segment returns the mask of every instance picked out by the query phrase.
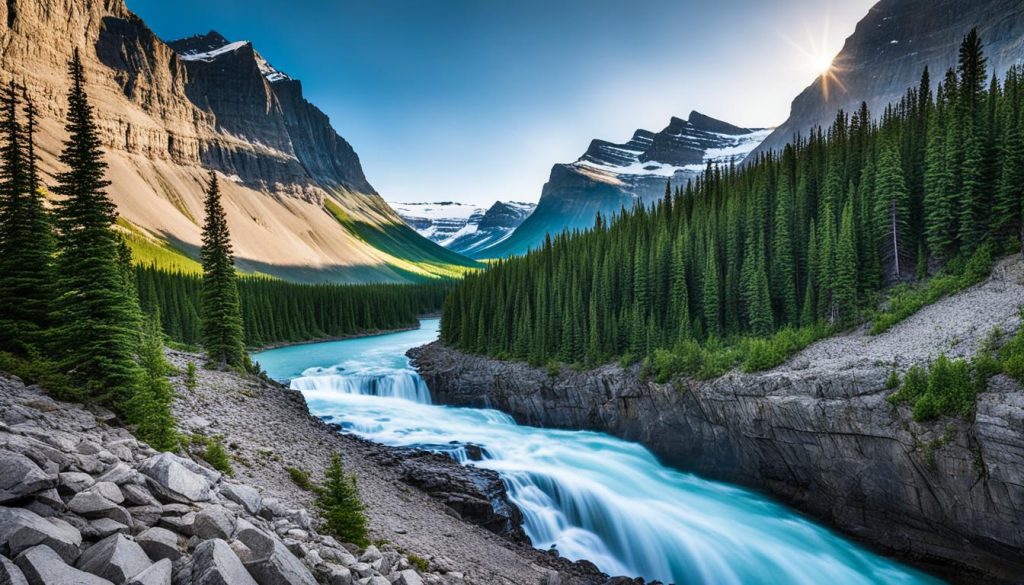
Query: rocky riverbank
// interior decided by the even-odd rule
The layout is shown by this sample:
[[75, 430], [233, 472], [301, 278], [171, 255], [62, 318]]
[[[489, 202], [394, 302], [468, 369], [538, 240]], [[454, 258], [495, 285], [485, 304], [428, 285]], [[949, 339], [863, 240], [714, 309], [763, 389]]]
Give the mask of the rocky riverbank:
[[[0, 373], [0, 583], [7, 585], [273, 585], [566, 584], [599, 585], [610, 580], [587, 563], [572, 563], [524, 544], [516, 511], [505, 499], [504, 486], [493, 472], [462, 466], [446, 458], [412, 450], [395, 450], [338, 434], [332, 425], [310, 416], [301, 394], [261, 380], [199, 369], [196, 389], [188, 390], [179, 376], [175, 411], [195, 450], [201, 436], [221, 438], [234, 466], [231, 478], [186, 453], [159, 453], [134, 439], [110, 411], [55, 401], [41, 389]], [[302, 468], [317, 482], [333, 453], [342, 453], [347, 471], [357, 476], [375, 545], [362, 549], [322, 533], [311, 493], [300, 488], [289, 476], [286, 467]], [[196, 355], [170, 352], [174, 364], [200, 360]]]
[[1012, 380], [998, 375], [978, 398], [976, 412], [970, 419], [949, 418], [927, 423], [914, 423], [908, 408], [889, 405], [885, 380], [892, 370], [904, 371], [914, 364], [927, 363], [943, 352], [951, 356], [972, 355], [995, 326], [1010, 333], [1020, 326], [1018, 307], [1024, 300], [1024, 266], [1017, 259], [1000, 262], [989, 281], [932, 305], [880, 336], [869, 336], [862, 330], [817, 343], [774, 370], [750, 375], [733, 373], [707, 383], [679, 380], [663, 385], [644, 380], [639, 369], [608, 365], [586, 373], [564, 369], [554, 377], [544, 369], [463, 354], [437, 343], [410, 352], [437, 402], [467, 406], [488, 406], [510, 413], [522, 424], [560, 428], [601, 430], [646, 445], [669, 465], [763, 490], [863, 541], [961, 583], [1024, 582], [1024, 390]]

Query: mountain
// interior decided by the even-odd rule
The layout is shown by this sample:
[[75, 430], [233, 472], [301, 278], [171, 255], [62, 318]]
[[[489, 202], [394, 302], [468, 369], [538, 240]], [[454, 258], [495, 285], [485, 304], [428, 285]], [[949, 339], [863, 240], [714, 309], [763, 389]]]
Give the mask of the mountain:
[[574, 163], [554, 165], [535, 211], [506, 239], [475, 257], [499, 257], [523, 253], [543, 242], [545, 234], [592, 227], [597, 213], [607, 216], [617, 213], [624, 206], [629, 208], [638, 200], [648, 203], [664, 195], [666, 183], [681, 184], [697, 176], [710, 163], [727, 164], [731, 161], [740, 162], [770, 133], [770, 129], [741, 128], [693, 111], [687, 120], [673, 117], [666, 128], [657, 133], [639, 129], [627, 143], [617, 144], [601, 140], [592, 141], [587, 151]]
[[755, 152], [780, 149], [796, 135], [806, 135], [815, 126], [827, 127], [834, 119], [838, 110], [853, 111], [865, 100], [875, 116], [880, 116], [886, 105], [900, 99], [908, 87], [918, 86], [924, 66], [929, 66], [933, 89], [948, 68], [957, 66], [956, 48], [966, 33], [973, 27], [977, 26], [984, 42], [989, 69], [1002, 77], [1011, 65], [1024, 63], [1024, 3], [1019, 0], [880, 0], [858, 24], [835, 59], [830, 73], [820, 77], [794, 99], [789, 118], [768, 137]]
[[304, 98], [300, 82], [275, 69], [249, 42], [231, 42], [215, 32], [168, 44], [161, 40], [120, 0], [10, 0], [0, 5], [0, 78], [23, 82], [41, 110], [39, 144], [47, 182], [58, 170], [68, 83], [65, 65], [76, 47], [81, 51], [89, 92], [109, 165], [110, 193], [138, 260], [194, 271], [200, 243], [203, 191], [211, 169], [219, 174], [239, 268], [304, 282], [399, 282], [459, 274], [474, 263], [419, 236], [405, 225], [367, 181], [354, 148], [334, 131], [327, 116]]
[[489, 249], [505, 240], [536, 208], [536, 204], [517, 202], [498, 202], [486, 209], [467, 204], [452, 202], [424, 203], [394, 203], [390, 204], [407, 224], [423, 236], [449, 249], [472, 258], [486, 258]]

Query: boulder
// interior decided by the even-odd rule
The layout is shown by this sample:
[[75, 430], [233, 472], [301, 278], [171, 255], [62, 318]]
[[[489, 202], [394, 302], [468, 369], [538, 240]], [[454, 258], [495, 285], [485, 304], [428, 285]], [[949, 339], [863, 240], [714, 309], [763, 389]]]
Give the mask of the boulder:
[[160, 506], [159, 502], [144, 486], [129, 483], [119, 486], [122, 492], [126, 503], [135, 506]]
[[7, 451], [0, 451], [0, 503], [12, 502], [23, 498], [42, 490], [56, 485], [56, 478], [42, 470], [35, 462], [23, 455]]
[[392, 585], [423, 585], [422, 577], [414, 570], [408, 569], [399, 572], [396, 579], [392, 574], [393, 580], [391, 581]]
[[199, 501], [206, 501], [210, 499], [210, 487], [211, 481], [206, 474], [197, 472], [195, 468], [204, 469], [189, 460], [164, 452], [149, 458], [139, 466], [139, 471], [151, 480], [151, 484], [157, 492], [165, 498], [176, 502], [187, 503]]
[[194, 535], [202, 539], [206, 540], [218, 538], [225, 540], [229, 539], [234, 532], [236, 520], [233, 514], [221, 506], [209, 506], [196, 514], [193, 529]]
[[172, 575], [172, 562], [167, 559], [162, 559], [132, 578], [127, 585], [171, 585]]
[[58, 486], [62, 489], [72, 493], [78, 493], [90, 487], [96, 483], [93, 477], [86, 473], [76, 472], [64, 472], [59, 474]]
[[269, 554], [261, 555], [253, 554], [253, 560], [244, 564], [250, 573], [260, 585], [316, 585], [316, 580], [307, 568], [278, 539], [272, 539], [273, 543]]
[[84, 538], [95, 540], [102, 539], [116, 533], [125, 533], [129, 531], [129, 526], [108, 518], [100, 518], [91, 521], [80, 529]]
[[161, 517], [161, 507], [149, 505], [147, 506], [135, 506], [126, 509], [133, 519], [135, 528], [140, 528], [152, 526], [157, 524]]
[[382, 554], [376, 546], [370, 545], [365, 550], [359, 558], [360, 562], [368, 563], [372, 563], [381, 559], [382, 558]]
[[[68, 507], [74, 512], [86, 518], [109, 518], [126, 525], [132, 525], [132, 520], [130, 514], [116, 502], [108, 498], [108, 495], [112, 495], [123, 501], [120, 490], [112, 483], [101, 482], [76, 494], [68, 503]], [[116, 492], [110, 489], [111, 485]]]
[[118, 533], [101, 540], [84, 551], [76, 564], [77, 568], [119, 584], [142, 572], [152, 564], [141, 547], [133, 540], [122, 534]]
[[387, 578], [380, 576], [374, 576], [368, 577], [365, 581], [361, 580], [360, 583], [363, 585], [391, 585]]
[[353, 585], [353, 580], [351, 572], [347, 568], [333, 564], [324, 563], [315, 568], [319, 582], [329, 585]]
[[6, 547], [11, 555], [16, 555], [29, 548], [42, 544], [46, 545], [67, 562], [73, 562], [78, 556], [82, 538], [79, 531], [66, 522], [55, 518], [45, 518], [25, 509], [0, 507], [0, 548]]
[[133, 469], [124, 463], [119, 461], [97, 478], [98, 482], [108, 482], [119, 485], [126, 483], [131, 480], [136, 473]]
[[220, 487], [220, 493], [228, 499], [240, 505], [250, 514], [256, 515], [260, 510], [262, 503], [262, 497], [257, 489], [245, 485], [230, 483], [226, 483]]
[[225, 541], [218, 539], [202, 541], [196, 548], [191, 558], [175, 577], [175, 585], [257, 585], [242, 563]]
[[194, 526], [196, 515], [193, 511], [181, 516], [162, 516], [159, 521], [159, 526], [163, 527], [172, 531], [191, 537], [194, 533]]
[[110, 581], [75, 568], [65, 563], [59, 554], [46, 545], [38, 545], [24, 551], [14, 561], [23, 573], [29, 585], [113, 585]]
[[0, 555], [0, 585], [27, 585], [27, 581], [22, 572], [14, 562]]
[[136, 541], [150, 559], [156, 560], [167, 559], [171, 561], [175, 561], [180, 558], [182, 554], [178, 547], [178, 536], [173, 532], [164, 528], [156, 527], [152, 527], [143, 532], [136, 537]]

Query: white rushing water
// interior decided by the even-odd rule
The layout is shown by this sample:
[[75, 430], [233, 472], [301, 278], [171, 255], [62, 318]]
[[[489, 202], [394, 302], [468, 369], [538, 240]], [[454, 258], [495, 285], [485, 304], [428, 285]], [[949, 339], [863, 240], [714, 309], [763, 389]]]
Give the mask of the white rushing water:
[[[666, 583], [727, 585], [776, 584], [782, 585], [933, 584], [939, 581], [872, 553], [759, 494], [664, 467], [644, 447], [595, 432], [550, 430], [517, 425], [511, 417], [495, 410], [445, 407], [431, 404], [429, 391], [403, 355], [408, 349], [436, 339], [437, 320], [429, 320], [416, 331], [374, 337], [275, 349], [254, 356], [273, 378], [290, 379], [292, 387], [302, 391], [313, 413], [340, 424], [343, 430], [383, 444], [442, 449], [464, 462], [496, 470], [505, 481], [510, 498], [523, 513], [525, 532], [537, 548], [556, 547], [564, 557], [591, 561], [607, 573], [658, 579]], [[480, 445], [486, 455], [483, 461], [469, 462], [462, 448], [451, 449], [451, 443]]]

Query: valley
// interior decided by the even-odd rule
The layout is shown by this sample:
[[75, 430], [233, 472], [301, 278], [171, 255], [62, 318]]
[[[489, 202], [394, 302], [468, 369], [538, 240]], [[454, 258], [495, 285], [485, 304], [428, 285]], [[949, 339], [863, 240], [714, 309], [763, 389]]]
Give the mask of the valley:
[[1024, 556], [1024, 5], [1010, 0], [874, 0], [824, 7], [814, 0], [741, 0], [733, 5], [645, 0], [627, 10], [576, 0], [550, 4], [301, 3], [180, 0], [180, 7], [134, 0], [11, 0], [0, 5], [0, 585], [1023, 585]]

